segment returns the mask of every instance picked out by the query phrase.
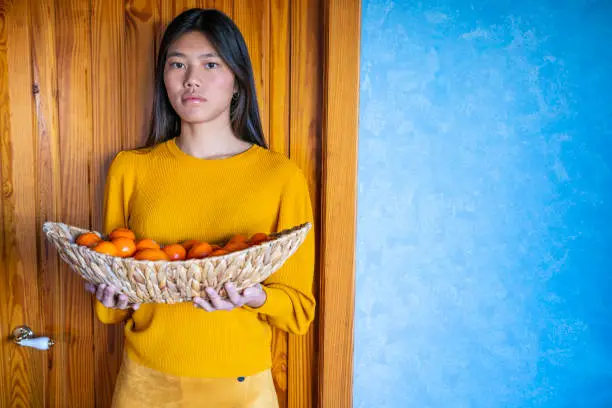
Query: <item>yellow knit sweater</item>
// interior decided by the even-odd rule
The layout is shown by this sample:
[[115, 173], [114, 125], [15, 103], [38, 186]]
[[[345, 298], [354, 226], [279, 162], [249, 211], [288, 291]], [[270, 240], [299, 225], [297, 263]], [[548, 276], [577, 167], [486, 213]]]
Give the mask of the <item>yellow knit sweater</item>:
[[[312, 209], [306, 180], [299, 168], [284, 156], [255, 145], [243, 153], [224, 159], [213, 160], [199, 159], [184, 153], [172, 139], [155, 147], [118, 153], [111, 165], [106, 182], [104, 224], [105, 234], [117, 227], [129, 227], [140, 237], [151, 238], [162, 244], [194, 239], [212, 242], [222, 241], [237, 233], [248, 235], [258, 232], [274, 232], [312, 220]], [[150, 368], [175, 375], [191, 377], [224, 377], [247, 376], [271, 367], [271, 326], [293, 333], [302, 334], [307, 331], [314, 317], [315, 301], [312, 291], [314, 264], [314, 234], [311, 230], [303, 244], [281, 268], [263, 283], [268, 300], [258, 309], [243, 307], [228, 311], [207, 312], [193, 306], [192, 302], [171, 305], [147, 303], [134, 312], [106, 308], [96, 300], [96, 313], [101, 322], [110, 324], [125, 321], [126, 350], [129, 358]]]

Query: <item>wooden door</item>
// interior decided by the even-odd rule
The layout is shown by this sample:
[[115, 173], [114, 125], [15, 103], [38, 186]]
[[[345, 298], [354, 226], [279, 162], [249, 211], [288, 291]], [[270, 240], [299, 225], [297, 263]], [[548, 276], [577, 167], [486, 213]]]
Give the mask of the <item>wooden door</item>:
[[[331, 401], [350, 406], [351, 380], [352, 320], [352, 261], [354, 208], [338, 208], [344, 200], [354, 203], [359, 19], [358, 1], [328, 2], [313, 0], [0, 0], [0, 145], [2, 192], [0, 199], [1, 250], [0, 281], [0, 407], [108, 407], [123, 350], [122, 327], [101, 325], [94, 316], [91, 296], [83, 290], [83, 282], [62, 263], [40, 232], [43, 221], [54, 220], [100, 230], [102, 223], [102, 199], [105, 174], [115, 152], [144, 144], [150, 112], [155, 52], [165, 25], [177, 14], [189, 7], [219, 8], [235, 20], [246, 38], [253, 62], [264, 131], [271, 148], [292, 158], [304, 171], [310, 183], [318, 240], [317, 290], [320, 314], [307, 336], [291, 336], [275, 331], [273, 342], [273, 375], [282, 407], [311, 407]], [[14, 328], [25, 323], [38, 335], [52, 337], [56, 343], [48, 352], [20, 347], [7, 340]], [[328, 301], [337, 311], [324, 309], [331, 285], [341, 285], [345, 297]], [[334, 92], [343, 98], [344, 108], [330, 108], [326, 100], [334, 98]], [[338, 190], [325, 185], [326, 177], [344, 185]], [[344, 66], [343, 70], [325, 68], [326, 61]], [[337, 212], [344, 225], [332, 224]], [[318, 357], [329, 355], [329, 366]], [[322, 328], [335, 334], [326, 338]], [[331, 36], [351, 35], [335, 41]], [[325, 274], [325, 268], [333, 268], [333, 274]]]

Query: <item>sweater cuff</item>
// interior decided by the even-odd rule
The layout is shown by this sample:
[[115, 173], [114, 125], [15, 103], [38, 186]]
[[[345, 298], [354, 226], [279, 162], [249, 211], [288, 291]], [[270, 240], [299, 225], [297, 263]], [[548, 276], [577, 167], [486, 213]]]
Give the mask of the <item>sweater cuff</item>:
[[286, 310], [291, 310], [292, 307], [291, 300], [287, 294], [282, 290], [277, 288], [273, 288], [262, 285], [262, 288], [266, 294], [266, 300], [264, 304], [256, 309], [248, 306], [244, 306], [245, 309], [258, 313], [274, 317], [284, 316]]
[[95, 308], [95, 312], [101, 322], [105, 324], [114, 324], [123, 321], [127, 318], [129, 314], [129, 310], [114, 309], [105, 307], [96, 297], [94, 308]]

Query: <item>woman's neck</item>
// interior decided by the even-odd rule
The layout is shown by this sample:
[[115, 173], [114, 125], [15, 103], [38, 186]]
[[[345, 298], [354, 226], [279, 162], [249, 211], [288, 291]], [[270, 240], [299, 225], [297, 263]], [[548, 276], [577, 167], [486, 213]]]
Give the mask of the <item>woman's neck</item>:
[[181, 126], [181, 133], [176, 142], [178, 147], [184, 152], [192, 156], [203, 159], [218, 159], [235, 155], [243, 152], [252, 146], [251, 144], [240, 139], [235, 135], [230, 125], [226, 124], [220, 126], [214, 123], [206, 123], [196, 124], [183, 122]]

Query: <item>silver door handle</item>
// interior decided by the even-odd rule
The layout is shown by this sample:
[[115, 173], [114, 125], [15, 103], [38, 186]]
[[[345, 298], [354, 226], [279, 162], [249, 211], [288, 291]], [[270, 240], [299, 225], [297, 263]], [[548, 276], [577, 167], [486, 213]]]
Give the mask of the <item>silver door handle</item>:
[[12, 339], [15, 344], [26, 347], [30, 347], [41, 350], [47, 350], [55, 344], [53, 340], [48, 337], [34, 337], [33, 331], [27, 326], [19, 326], [13, 331], [12, 335]]

